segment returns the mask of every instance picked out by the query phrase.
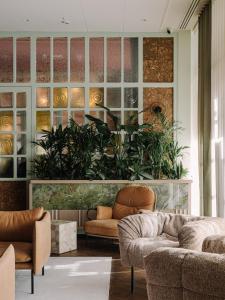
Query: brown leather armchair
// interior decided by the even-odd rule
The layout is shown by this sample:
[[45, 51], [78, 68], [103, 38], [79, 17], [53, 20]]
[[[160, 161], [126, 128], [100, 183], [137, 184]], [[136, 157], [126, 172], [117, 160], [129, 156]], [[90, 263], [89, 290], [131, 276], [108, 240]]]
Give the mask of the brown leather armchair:
[[12, 245], [10, 245], [5, 251], [0, 258], [0, 300], [14, 300], [15, 298], [15, 254], [14, 249]]
[[153, 211], [155, 206], [155, 195], [152, 189], [144, 186], [136, 185], [131, 185], [123, 188], [117, 193], [116, 199], [113, 208], [111, 207], [97, 206], [97, 215], [96, 220], [88, 221], [85, 224], [84, 228], [87, 235], [114, 239], [118, 239], [118, 229], [117, 227], [119, 220], [129, 215], [136, 214], [139, 210], [144, 209]]
[[22, 211], [0, 211], [0, 256], [11, 243], [14, 246], [15, 254], [16, 269], [27, 269], [31, 270], [31, 292], [33, 295], [34, 289], [34, 275], [41, 272], [44, 276], [44, 267], [50, 255], [51, 247], [51, 231], [50, 214], [42, 209], [44, 208], [36, 208], [32, 210]]

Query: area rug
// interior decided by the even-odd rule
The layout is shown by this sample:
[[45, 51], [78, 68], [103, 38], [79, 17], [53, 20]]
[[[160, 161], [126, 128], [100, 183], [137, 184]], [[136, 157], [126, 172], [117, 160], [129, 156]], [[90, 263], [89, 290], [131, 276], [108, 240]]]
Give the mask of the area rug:
[[39, 275], [34, 277], [34, 285], [35, 291], [34, 295], [30, 295], [30, 271], [20, 270], [16, 272], [16, 300], [28, 300], [32, 299], [45, 300], [108, 300], [110, 283], [111, 263], [112, 259], [107, 257], [51, 257], [45, 269], [45, 275], [43, 276]]

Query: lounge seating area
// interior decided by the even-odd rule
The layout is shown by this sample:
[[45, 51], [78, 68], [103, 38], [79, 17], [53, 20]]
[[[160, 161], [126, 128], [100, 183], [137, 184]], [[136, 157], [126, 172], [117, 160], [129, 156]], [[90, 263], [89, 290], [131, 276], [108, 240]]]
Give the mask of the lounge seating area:
[[32, 1], [24, 0], [1, 0], [0, 17], [0, 300], [203, 300], [225, 300], [225, 62], [225, 0], [47, 0]]

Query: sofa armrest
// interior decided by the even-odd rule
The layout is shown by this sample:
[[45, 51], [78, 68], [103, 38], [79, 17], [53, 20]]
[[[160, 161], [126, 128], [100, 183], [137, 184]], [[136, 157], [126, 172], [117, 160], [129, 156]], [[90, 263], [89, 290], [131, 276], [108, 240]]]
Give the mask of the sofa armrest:
[[40, 221], [36, 221], [35, 224], [33, 235], [33, 256], [34, 272], [35, 274], [40, 273], [42, 268], [47, 262], [50, 255], [51, 249], [51, 220], [49, 212], [45, 212], [42, 219]]
[[12, 245], [10, 245], [3, 254], [0, 258], [0, 299], [14, 300], [15, 298], [15, 254], [14, 249]]
[[202, 247], [202, 251], [204, 252], [215, 253], [221, 254], [225, 254], [225, 235], [211, 235], [204, 239]]
[[112, 207], [101, 206], [97, 206], [97, 214], [96, 218], [97, 220], [112, 219]]

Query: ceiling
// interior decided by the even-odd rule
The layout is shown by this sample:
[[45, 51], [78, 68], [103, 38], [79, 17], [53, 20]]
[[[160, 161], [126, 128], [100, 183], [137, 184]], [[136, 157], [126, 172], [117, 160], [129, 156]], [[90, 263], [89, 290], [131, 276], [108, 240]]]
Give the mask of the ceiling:
[[62, 32], [66, 31], [79, 32], [165, 32], [167, 28], [174, 30], [178, 29], [193, 0], [62, 0], [1, 0], [0, 19], [0, 31], [49, 31]]

